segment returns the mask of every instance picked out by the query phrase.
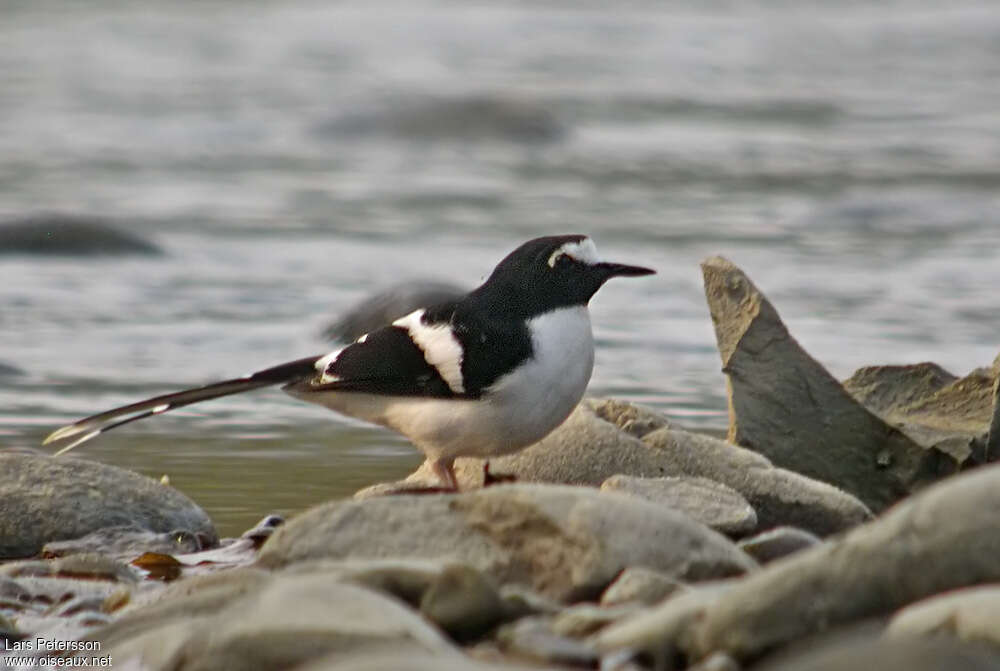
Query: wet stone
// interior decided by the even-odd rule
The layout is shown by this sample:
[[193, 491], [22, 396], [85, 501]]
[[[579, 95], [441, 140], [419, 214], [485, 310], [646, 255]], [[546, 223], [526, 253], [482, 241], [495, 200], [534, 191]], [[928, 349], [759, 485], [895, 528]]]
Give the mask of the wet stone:
[[814, 546], [822, 542], [820, 538], [810, 532], [792, 527], [778, 527], [741, 540], [737, 544], [741, 549], [762, 564], [764, 564]]
[[213, 544], [218, 541], [212, 523], [203, 510], [179, 491], [133, 472], [84, 459], [43, 457], [22, 454], [0, 453], [0, 489], [5, 493], [0, 499], [0, 558], [17, 558], [35, 556], [47, 543], [76, 539], [109, 527], [135, 527], [156, 533], [177, 533], [181, 530]]
[[657, 478], [639, 478], [616, 474], [603, 482], [600, 489], [604, 491], [612, 491], [639, 497], [656, 504], [666, 506], [726, 535], [739, 536], [751, 532], [756, 528], [758, 521], [756, 513], [746, 499], [730, 487], [706, 478], [680, 476]]

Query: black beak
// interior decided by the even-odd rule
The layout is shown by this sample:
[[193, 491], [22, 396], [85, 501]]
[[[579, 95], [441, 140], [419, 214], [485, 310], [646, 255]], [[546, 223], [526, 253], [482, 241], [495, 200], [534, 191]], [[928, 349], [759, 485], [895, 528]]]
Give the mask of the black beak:
[[594, 267], [601, 269], [607, 278], [619, 276], [627, 276], [631, 277], [655, 274], [655, 270], [648, 268], [623, 264], [606, 262], [599, 262]]

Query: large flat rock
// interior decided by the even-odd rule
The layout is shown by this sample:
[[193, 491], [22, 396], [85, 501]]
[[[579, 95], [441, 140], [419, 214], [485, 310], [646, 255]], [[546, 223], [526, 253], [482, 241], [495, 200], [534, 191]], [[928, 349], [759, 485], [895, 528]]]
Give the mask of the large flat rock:
[[400, 557], [452, 560], [469, 564], [501, 584], [524, 586], [561, 601], [595, 598], [625, 567], [644, 566], [684, 580], [698, 580], [742, 573], [757, 566], [728, 539], [681, 514], [635, 498], [578, 487], [518, 484], [488, 488], [455, 495], [408, 495], [326, 503], [299, 516], [277, 531], [262, 548], [259, 563], [264, 568], [277, 568], [312, 559], [366, 559]]

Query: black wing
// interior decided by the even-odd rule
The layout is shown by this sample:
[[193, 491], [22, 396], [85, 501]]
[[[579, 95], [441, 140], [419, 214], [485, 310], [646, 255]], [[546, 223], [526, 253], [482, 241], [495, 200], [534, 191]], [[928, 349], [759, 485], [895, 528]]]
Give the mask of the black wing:
[[463, 304], [447, 303], [413, 313], [365, 336], [355, 343], [327, 357], [328, 362], [316, 379], [297, 381], [285, 387], [288, 391], [298, 394], [326, 391], [350, 391], [387, 395], [422, 396], [452, 398], [477, 398], [501, 377], [532, 356], [533, 350], [530, 336], [524, 323], [514, 320], [484, 318], [482, 311], [469, 310]]
[[[387, 395], [445, 397], [462, 396], [461, 390], [451, 388], [442, 373], [442, 368], [448, 364], [441, 361], [437, 366], [428, 362], [428, 356], [434, 361], [434, 353], [427, 354], [411, 336], [410, 330], [404, 326], [393, 325], [381, 328], [368, 334], [358, 341], [328, 356], [326, 366], [312, 378], [295, 381], [285, 386], [286, 390], [296, 394], [306, 394], [314, 392], [345, 391]], [[460, 366], [461, 352], [454, 364]]]

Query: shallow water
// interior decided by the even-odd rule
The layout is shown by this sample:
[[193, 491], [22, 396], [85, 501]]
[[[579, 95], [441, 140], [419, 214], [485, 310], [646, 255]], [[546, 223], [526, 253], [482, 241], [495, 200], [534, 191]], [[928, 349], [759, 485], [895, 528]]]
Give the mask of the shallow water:
[[[632, 3], [623, 10], [563, 3], [272, 3], [217, 1], [193, 8], [166, 2], [29, 4], [6, 8], [0, 26], [0, 217], [50, 212], [103, 216], [158, 243], [167, 253], [161, 258], [46, 258], [0, 254], [0, 361], [25, 373], [0, 376], [0, 445], [36, 446], [47, 432], [64, 422], [129, 401], [327, 350], [321, 328], [362, 297], [395, 281], [424, 276], [473, 286], [520, 240], [556, 232], [590, 232], [606, 258], [656, 267], [659, 276], [611, 283], [592, 302], [598, 353], [591, 393], [641, 400], [692, 426], [718, 428], [725, 424], [724, 385], [697, 266], [706, 255], [724, 254], [741, 266], [770, 297], [802, 345], [841, 378], [866, 363], [936, 361], [957, 374], [991, 362], [996, 353], [1000, 292], [1000, 15], [989, 2], [938, 3], [904, 0], [876, 9], [836, 2]], [[405, 476], [420, 460], [405, 440], [268, 391], [205, 404], [113, 432], [82, 449], [81, 454], [170, 480], [206, 507], [225, 534], [237, 533], [270, 510], [287, 514], [373, 482]]]

